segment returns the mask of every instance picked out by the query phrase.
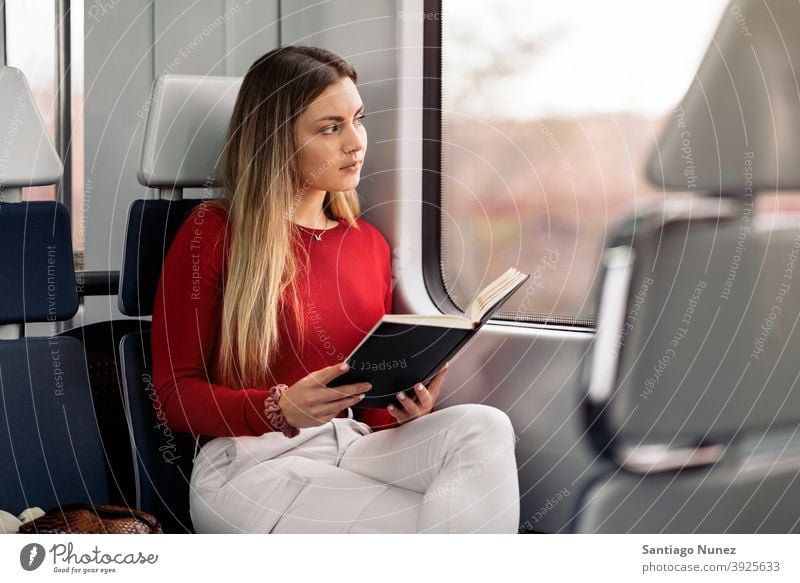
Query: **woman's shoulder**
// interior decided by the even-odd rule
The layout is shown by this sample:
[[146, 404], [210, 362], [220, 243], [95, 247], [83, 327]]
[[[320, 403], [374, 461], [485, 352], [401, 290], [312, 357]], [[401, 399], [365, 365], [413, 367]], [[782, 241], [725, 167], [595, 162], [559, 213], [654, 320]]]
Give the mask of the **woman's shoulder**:
[[200, 237], [204, 239], [216, 241], [220, 236], [225, 233], [228, 222], [228, 212], [227, 208], [215, 202], [204, 200], [192, 208], [181, 225], [180, 229], [182, 232], [183, 236], [191, 238]]
[[361, 236], [364, 237], [365, 242], [369, 241], [371, 243], [371, 247], [381, 256], [391, 256], [391, 248], [386, 238], [378, 228], [369, 222], [360, 217], [356, 217], [356, 220], [360, 228]]
[[225, 239], [228, 214], [227, 209], [215, 203], [208, 201], [202, 201], [191, 209], [178, 230], [170, 247], [170, 254], [185, 256], [189, 255], [193, 258], [198, 257], [200, 262], [218, 264], [222, 259], [219, 252], [222, 248], [221, 242]]
[[385, 244], [388, 244], [382, 232], [375, 226], [371, 223], [361, 217], [356, 217], [355, 220], [364, 236], [380, 241]]
[[203, 200], [192, 209], [187, 219], [202, 220], [204, 224], [206, 220], [215, 225], [223, 225], [227, 223], [229, 211], [226, 205], [216, 200]]

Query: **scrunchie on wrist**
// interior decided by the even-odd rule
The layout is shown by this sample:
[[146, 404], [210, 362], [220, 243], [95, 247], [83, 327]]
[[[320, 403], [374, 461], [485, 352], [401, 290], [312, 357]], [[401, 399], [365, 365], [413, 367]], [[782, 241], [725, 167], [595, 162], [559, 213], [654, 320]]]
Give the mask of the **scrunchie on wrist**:
[[286, 436], [290, 438], [294, 437], [300, 433], [299, 429], [292, 426], [287, 422], [278, 403], [281, 396], [289, 387], [285, 384], [279, 384], [269, 388], [269, 394], [265, 400], [265, 410], [267, 419], [270, 424], [275, 430], [280, 431]]

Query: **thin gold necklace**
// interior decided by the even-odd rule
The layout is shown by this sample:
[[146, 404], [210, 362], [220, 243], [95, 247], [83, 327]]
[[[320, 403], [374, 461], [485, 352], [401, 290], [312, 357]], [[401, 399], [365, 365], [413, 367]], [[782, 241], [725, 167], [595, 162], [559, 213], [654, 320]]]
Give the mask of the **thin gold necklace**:
[[321, 241], [322, 237], [322, 234], [329, 229], [325, 229], [324, 228], [323, 233], [315, 233], [307, 230], [307, 228], [303, 227], [303, 226], [296, 223], [295, 224], [297, 227], [314, 236], [314, 237], [317, 241]]

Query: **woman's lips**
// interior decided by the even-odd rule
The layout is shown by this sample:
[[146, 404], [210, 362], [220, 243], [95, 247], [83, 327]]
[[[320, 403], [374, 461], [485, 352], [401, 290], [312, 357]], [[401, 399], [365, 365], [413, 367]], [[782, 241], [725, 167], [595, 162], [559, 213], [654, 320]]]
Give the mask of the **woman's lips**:
[[340, 170], [347, 172], [353, 172], [357, 171], [360, 167], [362, 163], [361, 162], [357, 162], [355, 163], [350, 165], [342, 168]]

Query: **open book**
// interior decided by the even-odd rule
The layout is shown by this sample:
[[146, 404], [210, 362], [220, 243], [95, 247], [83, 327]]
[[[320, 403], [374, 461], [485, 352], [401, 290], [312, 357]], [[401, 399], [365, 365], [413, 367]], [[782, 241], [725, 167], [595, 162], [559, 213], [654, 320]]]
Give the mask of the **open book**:
[[331, 387], [360, 382], [371, 382], [372, 388], [354, 408], [375, 408], [384, 407], [390, 403], [397, 404], [396, 394], [403, 389], [413, 398], [413, 386], [419, 382], [425, 384], [435, 376], [444, 365], [454, 357], [489, 319], [524, 283], [530, 276], [511, 267], [502, 275], [481, 290], [462, 315], [438, 314], [433, 315], [387, 314], [378, 321], [346, 359], [351, 368], [326, 385]]

